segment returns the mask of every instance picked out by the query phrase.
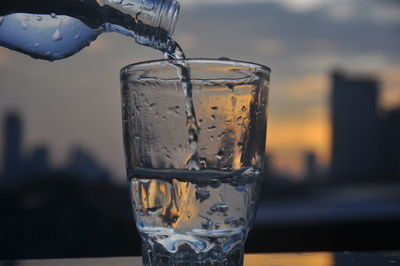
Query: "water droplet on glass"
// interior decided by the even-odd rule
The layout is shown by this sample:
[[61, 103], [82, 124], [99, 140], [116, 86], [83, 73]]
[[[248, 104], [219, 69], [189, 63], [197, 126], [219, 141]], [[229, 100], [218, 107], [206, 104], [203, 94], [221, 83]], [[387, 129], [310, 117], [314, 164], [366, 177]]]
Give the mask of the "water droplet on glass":
[[206, 200], [210, 197], [210, 192], [206, 190], [202, 189], [197, 189], [196, 194], [196, 200], [200, 200], [198, 201], [202, 202]]
[[228, 210], [228, 206], [224, 203], [216, 203], [215, 205], [211, 207], [211, 210], [215, 212], [227, 212]]
[[155, 207], [149, 208], [146, 210], [150, 215], [151, 213], [151, 215], [156, 213], [161, 210], [162, 210], [162, 206], [157, 206]]
[[39, 15], [36, 15], [35, 17], [37, 21], [42, 21], [43, 19], [43, 17]]
[[80, 34], [79, 33], [75, 35], [73, 39], [76, 40], [78, 40], [80, 38]]
[[63, 39], [61, 32], [60, 32], [58, 28], [53, 34], [52, 39], [54, 41], [59, 41]]
[[231, 99], [232, 105], [233, 110], [236, 106], [237, 98], [236, 97], [232, 97]]
[[244, 192], [248, 190], [247, 189], [245, 186], [239, 186], [235, 188], [236, 190], [240, 192]]
[[201, 223], [203, 228], [204, 229], [208, 229], [213, 225], [213, 221], [211, 219], [207, 219], [207, 220]]
[[34, 45], [34, 47], [39, 47], [40, 45], [39, 41], [38, 43], [37, 41]]
[[52, 13], [50, 14], [51, 18], [57, 18], [57, 17], [55, 13]]
[[215, 189], [216, 188], [220, 187], [221, 184], [221, 180], [215, 179], [211, 179], [213, 180], [210, 180], [209, 186]]
[[213, 110], [217, 110], [218, 108], [218, 106], [212, 106], [211, 109]]
[[209, 127], [208, 128], [209, 131], [214, 131], [216, 128], [216, 126], [214, 125]]
[[214, 120], [216, 120], [216, 116], [214, 115], [211, 116], [212, 120], [216, 121]]

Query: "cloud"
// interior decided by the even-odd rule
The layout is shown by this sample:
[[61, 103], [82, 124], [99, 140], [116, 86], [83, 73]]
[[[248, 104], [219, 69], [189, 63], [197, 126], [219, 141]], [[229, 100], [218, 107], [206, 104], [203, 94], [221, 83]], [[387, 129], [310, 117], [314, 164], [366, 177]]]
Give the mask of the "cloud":
[[274, 38], [266, 38], [255, 42], [254, 44], [255, 50], [261, 54], [262, 54], [270, 56], [277, 56], [281, 54], [286, 51], [286, 46], [284, 42], [282, 40]]
[[221, 5], [228, 4], [239, 4], [243, 5], [244, 2], [247, 5], [257, 3], [278, 3], [283, 5], [295, 11], [304, 12], [317, 9], [333, 2], [330, 0], [246, 0], [245, 2], [242, 0], [217, 0], [219, 1], [211, 0], [204, 0], [200, 1], [196, 0], [186, 0], [181, 2], [182, 6], [189, 6], [189, 7], [193, 6], [213, 4], [217, 4]]

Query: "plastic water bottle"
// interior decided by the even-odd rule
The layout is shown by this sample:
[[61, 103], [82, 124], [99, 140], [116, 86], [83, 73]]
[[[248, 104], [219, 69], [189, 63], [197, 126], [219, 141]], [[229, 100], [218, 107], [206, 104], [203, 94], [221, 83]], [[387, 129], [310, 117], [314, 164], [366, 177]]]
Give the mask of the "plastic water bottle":
[[3, 0], [0, 6], [0, 45], [29, 55], [35, 58], [50, 60], [62, 59], [77, 53], [92, 42], [101, 34], [105, 32], [117, 32], [134, 38], [137, 43], [155, 48], [164, 52], [169, 50], [174, 43], [170, 38], [175, 27], [179, 11], [179, 3], [174, 0], [42, 0]]

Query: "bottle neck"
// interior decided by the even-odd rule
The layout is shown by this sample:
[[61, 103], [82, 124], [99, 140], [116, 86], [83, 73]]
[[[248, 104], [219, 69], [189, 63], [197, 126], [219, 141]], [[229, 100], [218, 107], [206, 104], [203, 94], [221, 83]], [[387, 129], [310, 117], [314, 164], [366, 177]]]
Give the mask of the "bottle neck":
[[136, 32], [144, 27], [157, 29], [164, 32], [169, 37], [172, 35], [177, 21], [179, 10], [179, 3], [175, 0], [97, 0], [98, 4], [105, 9], [114, 10], [114, 11], [105, 12], [109, 16], [104, 20], [111, 24], [118, 25]]

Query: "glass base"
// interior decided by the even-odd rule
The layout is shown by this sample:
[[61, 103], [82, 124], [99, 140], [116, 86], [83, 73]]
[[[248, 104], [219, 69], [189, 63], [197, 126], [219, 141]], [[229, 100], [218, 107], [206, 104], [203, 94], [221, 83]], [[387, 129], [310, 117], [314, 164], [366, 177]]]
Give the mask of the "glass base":
[[142, 242], [142, 257], [144, 266], [215, 266], [243, 266], [244, 252], [244, 245], [237, 245], [229, 251], [227, 251], [212, 249], [210, 251], [202, 253], [195, 253], [191, 247], [187, 244], [181, 245], [175, 253], [169, 253], [160, 245], [155, 245], [152, 249], [144, 242]]

